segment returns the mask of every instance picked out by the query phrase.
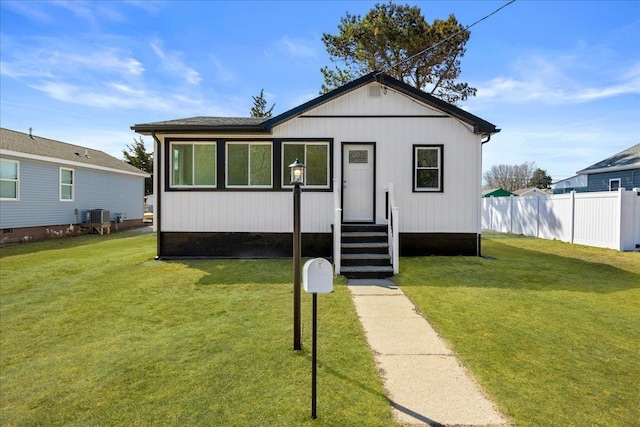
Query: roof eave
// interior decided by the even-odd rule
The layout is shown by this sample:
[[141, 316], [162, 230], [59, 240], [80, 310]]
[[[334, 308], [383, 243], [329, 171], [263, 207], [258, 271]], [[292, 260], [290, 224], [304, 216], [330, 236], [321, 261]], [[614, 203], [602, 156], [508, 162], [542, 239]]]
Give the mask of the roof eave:
[[576, 172], [577, 175], [585, 175], [597, 173], [605, 173], [619, 171], [631, 170], [636, 169], [640, 169], [640, 164], [630, 164], [632, 165], [615, 166], [600, 168], [589, 168], [581, 170]]
[[270, 133], [270, 129], [268, 129], [263, 125], [232, 125], [218, 126], [196, 125], [161, 125], [139, 124], [129, 127], [136, 132], [145, 135], [150, 135], [154, 133], [251, 133], [266, 134]]

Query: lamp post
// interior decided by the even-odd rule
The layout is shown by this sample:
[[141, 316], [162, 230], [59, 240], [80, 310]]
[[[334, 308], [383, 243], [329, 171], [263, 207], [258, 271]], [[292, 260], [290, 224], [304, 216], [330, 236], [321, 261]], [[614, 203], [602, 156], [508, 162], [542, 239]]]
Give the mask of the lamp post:
[[294, 306], [293, 314], [294, 318], [293, 333], [293, 350], [301, 350], [301, 249], [300, 202], [301, 189], [300, 185], [304, 183], [304, 175], [305, 165], [296, 158], [295, 162], [289, 165], [291, 172], [291, 183], [294, 184], [293, 193], [293, 258], [294, 280], [293, 288]]

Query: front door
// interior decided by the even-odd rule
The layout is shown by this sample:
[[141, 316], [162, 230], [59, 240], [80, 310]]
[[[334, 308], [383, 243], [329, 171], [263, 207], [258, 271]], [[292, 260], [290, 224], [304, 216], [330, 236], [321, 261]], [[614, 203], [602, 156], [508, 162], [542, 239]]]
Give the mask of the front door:
[[374, 154], [373, 145], [357, 144], [344, 144], [343, 149], [342, 163], [343, 169], [343, 221], [348, 222], [370, 222], [374, 221]]

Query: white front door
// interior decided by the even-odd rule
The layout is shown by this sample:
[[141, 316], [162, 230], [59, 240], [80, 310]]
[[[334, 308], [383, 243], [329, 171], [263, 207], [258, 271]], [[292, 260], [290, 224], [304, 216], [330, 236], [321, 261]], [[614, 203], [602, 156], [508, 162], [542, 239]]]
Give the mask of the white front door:
[[373, 145], [349, 144], [343, 145], [343, 155], [342, 159], [343, 167], [343, 221], [348, 222], [356, 222], [360, 221], [369, 222], [374, 220], [374, 154]]

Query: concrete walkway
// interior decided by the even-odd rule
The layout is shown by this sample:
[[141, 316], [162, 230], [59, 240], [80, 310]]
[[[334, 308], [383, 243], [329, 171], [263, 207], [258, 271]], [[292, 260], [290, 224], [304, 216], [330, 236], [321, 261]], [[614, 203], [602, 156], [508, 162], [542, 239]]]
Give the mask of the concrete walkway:
[[418, 314], [409, 299], [389, 280], [361, 280], [350, 280], [348, 284], [356, 309], [374, 356], [397, 420], [404, 426], [506, 426], [510, 425], [485, 396], [451, 351], [423, 317]]

